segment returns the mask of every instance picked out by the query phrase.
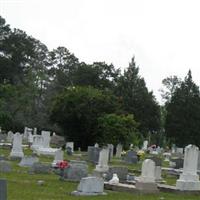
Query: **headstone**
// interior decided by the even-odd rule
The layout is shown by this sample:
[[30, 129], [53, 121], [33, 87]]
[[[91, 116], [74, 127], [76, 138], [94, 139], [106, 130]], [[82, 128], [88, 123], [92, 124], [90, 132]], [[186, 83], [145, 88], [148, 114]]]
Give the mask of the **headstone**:
[[7, 181], [4, 179], [0, 179], [0, 200], [7, 200]]
[[22, 147], [22, 135], [19, 134], [21, 133], [16, 133], [14, 136], [12, 149], [10, 155], [10, 157], [13, 157], [22, 158], [24, 155]]
[[50, 135], [50, 131], [42, 131], [42, 133], [41, 134], [44, 140], [43, 141], [43, 148], [49, 148], [50, 146], [50, 142], [51, 138]]
[[97, 143], [95, 143], [94, 147], [99, 148], [99, 144]]
[[26, 156], [22, 158], [20, 164], [19, 162], [19, 166], [24, 167], [30, 167], [34, 165], [32, 164], [39, 162], [39, 159], [36, 157], [28, 156]]
[[61, 147], [65, 144], [65, 140], [64, 137], [57, 135], [53, 135], [51, 138], [50, 144], [51, 144], [57, 147]]
[[96, 169], [94, 170], [101, 172], [107, 172], [109, 168], [108, 164], [109, 156], [109, 149], [107, 148], [103, 148], [100, 152], [99, 158], [98, 165], [96, 165]]
[[33, 135], [37, 135], [37, 129], [36, 126], [33, 130]]
[[56, 167], [58, 162], [62, 161], [64, 156], [64, 152], [60, 149], [56, 151], [53, 163], [52, 162], [52, 167]]
[[184, 160], [181, 158], [171, 158], [170, 161], [170, 166], [173, 168], [178, 169], [183, 168], [183, 164]]
[[33, 142], [33, 136], [31, 132], [28, 134], [28, 142], [32, 144]]
[[121, 148], [123, 148], [121, 144], [118, 144], [116, 148], [116, 156], [117, 158], [121, 158], [121, 154], [123, 149]]
[[113, 144], [108, 144], [109, 154], [109, 158], [112, 159], [113, 157], [114, 148]]
[[38, 162], [39, 163], [34, 163], [30, 169], [29, 172], [29, 173], [33, 174], [31, 173], [40, 174], [47, 174], [51, 172], [51, 165], [47, 164], [40, 163]]
[[113, 176], [113, 174], [117, 174], [120, 181], [124, 182], [125, 181], [126, 181], [128, 173], [128, 169], [127, 167], [119, 166], [112, 166], [110, 167], [109, 168], [109, 169], [107, 173], [106, 180], [110, 180]]
[[147, 159], [143, 161], [142, 166], [142, 172], [141, 176], [140, 176], [138, 181], [136, 181], [136, 189], [137, 189], [142, 192], [147, 193], [145, 192], [155, 193], [153, 192], [158, 192], [157, 186], [155, 182], [156, 177], [155, 176], [155, 163], [154, 161], [150, 159]]
[[8, 142], [12, 143], [14, 135], [12, 131], [9, 131], [7, 134], [7, 142]]
[[88, 152], [87, 150], [88, 159], [89, 161], [95, 164], [97, 164], [99, 159], [99, 155], [101, 150], [101, 148], [97, 148], [93, 146], [88, 146]]
[[81, 196], [81, 195], [85, 196], [89, 195], [87, 196], [100, 195], [105, 194], [104, 191], [104, 180], [102, 178], [96, 177], [85, 177], [87, 178], [82, 178], [78, 186], [78, 187], [77, 191], [72, 192], [73, 195]]
[[178, 153], [183, 154], [183, 150], [185, 149], [182, 148], [176, 148], [176, 153]]
[[154, 161], [155, 162], [155, 166], [162, 166], [162, 162], [161, 158], [160, 158], [156, 156], [152, 156], [147, 158], [150, 159]]
[[143, 143], [142, 151], [143, 150], [145, 150], [145, 152], [148, 148], [148, 140], [145, 140]]
[[66, 145], [66, 150], [69, 146], [70, 147], [73, 154], [74, 150], [74, 142], [67, 142]]
[[166, 152], [164, 153], [163, 154], [164, 158], [166, 158], [163, 160], [169, 162], [170, 161], [171, 153], [167, 152]]
[[12, 171], [11, 165], [10, 162], [2, 160], [0, 162], [0, 173], [8, 173]]
[[124, 158], [124, 160], [125, 162], [130, 164], [134, 164], [138, 162], [137, 152], [131, 150], [129, 151], [128, 151]]
[[44, 139], [41, 135], [33, 135], [33, 142], [31, 148], [31, 149], [36, 151], [37, 150], [41, 147], [43, 147]]
[[199, 191], [200, 189], [200, 184], [199, 177], [197, 174], [197, 167], [199, 151], [199, 148], [194, 145], [189, 145], [185, 147], [184, 161], [183, 168], [183, 172], [180, 176], [176, 183], [176, 187], [178, 190], [187, 191], [193, 190], [195, 191]]
[[69, 167], [64, 170], [64, 179], [66, 179], [72, 181], [80, 181], [83, 177], [87, 177], [88, 175], [88, 166], [86, 162], [84, 161], [77, 161], [74, 160], [70, 161], [69, 166]]

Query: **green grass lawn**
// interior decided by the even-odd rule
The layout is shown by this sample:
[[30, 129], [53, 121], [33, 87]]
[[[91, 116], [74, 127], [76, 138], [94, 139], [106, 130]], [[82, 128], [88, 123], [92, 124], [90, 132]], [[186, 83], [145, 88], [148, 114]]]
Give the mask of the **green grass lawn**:
[[[114, 200], [175, 200], [199, 200], [200, 197], [195, 195], [181, 195], [169, 193], [160, 193], [156, 195], [142, 195], [132, 194], [123, 192], [105, 191], [109, 194], [107, 196], [87, 197], [79, 197], [71, 196], [70, 193], [77, 188], [78, 183], [68, 182], [64, 181], [60, 181], [58, 176], [54, 174], [37, 174], [31, 175], [27, 173], [28, 168], [23, 168], [18, 166], [18, 161], [12, 161], [12, 167], [13, 169], [11, 173], [0, 173], [0, 178], [5, 178], [8, 182], [8, 200], [69, 200], [80, 200], [84, 199], [99, 200], [103, 199]], [[53, 157], [49, 157], [41, 156], [40, 159], [41, 162], [52, 162]], [[169, 184], [175, 184], [176, 179], [168, 177], [164, 174], [164, 178], [165, 178]], [[116, 159], [113, 159], [111, 163], [113, 165], [127, 166], [123, 163]], [[0, 149], [0, 155], [2, 154], [8, 156], [10, 151], [11, 150], [5, 149]], [[133, 170], [134, 169], [140, 169], [141, 163], [136, 165], [128, 165], [129, 169]], [[44, 180], [45, 184], [41, 186], [37, 185], [37, 180]], [[32, 153], [29, 149], [25, 150], [25, 155], [29, 155]], [[68, 159], [77, 159], [74, 156], [70, 157], [64, 156]], [[90, 164], [89, 167], [91, 171], [94, 166]]]

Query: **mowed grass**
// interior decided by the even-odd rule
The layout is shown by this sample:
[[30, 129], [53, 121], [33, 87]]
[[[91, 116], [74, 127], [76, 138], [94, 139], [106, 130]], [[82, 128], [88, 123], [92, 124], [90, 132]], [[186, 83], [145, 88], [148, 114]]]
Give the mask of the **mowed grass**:
[[[95, 200], [99, 200], [103, 199], [110, 200], [177, 200], [181, 199], [186, 200], [200, 200], [200, 196], [194, 195], [184, 195], [169, 193], [161, 193], [154, 195], [141, 195], [130, 193], [124, 192], [104, 191], [108, 194], [105, 196], [94, 196], [86, 197], [80, 196], [82, 197], [72, 196], [70, 193], [75, 190], [76, 190], [78, 183], [64, 181], [60, 181], [58, 176], [54, 174], [28, 174], [28, 168], [21, 167], [17, 166], [19, 161], [11, 161], [13, 171], [10, 173], [0, 173], [0, 178], [4, 178], [7, 179], [8, 189], [8, 200], [76, 200], [88, 199]], [[54, 157], [49, 157], [41, 156], [40, 159], [41, 162], [46, 162], [51, 163]], [[9, 149], [0, 149], [0, 155], [8, 156], [10, 151]], [[114, 159], [111, 163], [113, 165], [126, 166], [118, 160]], [[135, 165], [137, 166], [131, 165], [127, 165], [130, 170], [139, 169], [140, 164]], [[166, 177], [167, 180], [173, 184], [175, 183], [176, 179], [172, 178]], [[37, 184], [38, 180], [42, 180], [46, 182], [42, 186]], [[25, 155], [30, 155], [32, 152], [28, 149], [25, 150]], [[78, 158], [76, 157], [67, 157], [65, 154], [65, 158], [70, 160]], [[95, 167], [90, 164], [89, 167], [90, 171]]]

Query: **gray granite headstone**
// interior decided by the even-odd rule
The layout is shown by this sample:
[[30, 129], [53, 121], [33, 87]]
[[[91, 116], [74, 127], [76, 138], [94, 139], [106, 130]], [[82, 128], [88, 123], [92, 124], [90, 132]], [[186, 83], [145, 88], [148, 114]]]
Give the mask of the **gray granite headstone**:
[[36, 157], [28, 156], [26, 156], [22, 158], [20, 164], [19, 162], [19, 166], [26, 167], [30, 167], [35, 163], [39, 162], [39, 159]]
[[64, 170], [64, 176], [63, 178], [68, 180], [75, 181], [79, 181], [82, 179], [80, 178], [87, 177], [88, 175], [88, 166], [86, 162], [84, 161], [70, 161], [69, 166], [69, 167]]
[[138, 162], [137, 152], [131, 150], [129, 151], [128, 151], [124, 158], [124, 160], [125, 162], [130, 164], [134, 164]]
[[72, 192], [72, 194], [77, 195], [89, 196], [105, 194], [103, 191], [104, 191], [104, 180], [102, 178], [96, 177], [85, 177], [87, 178], [82, 178], [78, 186], [77, 191]]
[[107, 173], [106, 180], [108, 180], [112, 179], [113, 175], [113, 174], [117, 174], [118, 177], [120, 181], [126, 181], [128, 173], [128, 168], [126, 167], [116, 166], [112, 166], [114, 167], [109, 167], [109, 171]]
[[7, 200], [7, 181], [4, 179], [0, 179], [0, 200]]
[[11, 166], [10, 162], [2, 160], [0, 162], [0, 172], [7, 173], [7, 172], [11, 172], [12, 169]]
[[100, 151], [101, 151], [101, 148], [92, 146], [88, 146], [88, 160], [93, 163], [96, 164], [98, 163]]
[[29, 173], [43, 174], [47, 174], [51, 172], [51, 165], [49, 164], [38, 163], [34, 163], [31, 167], [29, 171]]

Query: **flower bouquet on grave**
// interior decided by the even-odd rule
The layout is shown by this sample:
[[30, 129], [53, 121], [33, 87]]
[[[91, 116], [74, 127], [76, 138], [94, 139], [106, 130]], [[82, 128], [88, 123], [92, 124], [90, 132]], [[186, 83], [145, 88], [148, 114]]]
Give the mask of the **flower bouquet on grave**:
[[60, 180], [63, 180], [64, 178], [64, 170], [69, 167], [69, 163], [65, 160], [61, 160], [63, 161], [60, 161], [56, 163], [57, 167], [60, 171]]

